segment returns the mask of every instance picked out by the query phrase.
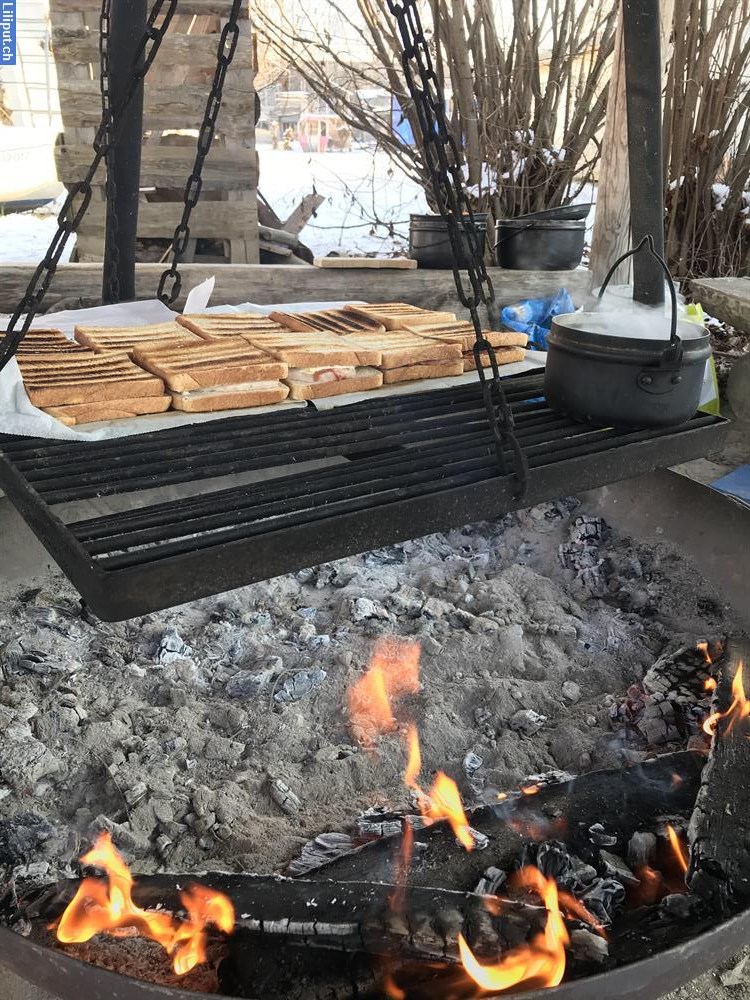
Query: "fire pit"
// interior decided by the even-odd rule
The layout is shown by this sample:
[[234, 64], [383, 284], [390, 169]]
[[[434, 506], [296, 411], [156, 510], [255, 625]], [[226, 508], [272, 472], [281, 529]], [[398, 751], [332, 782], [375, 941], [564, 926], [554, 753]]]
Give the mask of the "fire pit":
[[[0, 864], [2, 961], [31, 982], [64, 997], [188, 997], [197, 991], [232, 997], [472, 997], [506, 987], [541, 996], [656, 996], [735, 952], [747, 938], [745, 858], [725, 846], [745, 841], [726, 824], [743, 823], [742, 796], [729, 776], [742, 773], [747, 709], [738, 666], [745, 653], [737, 637], [721, 645], [736, 619], [672, 548], [634, 544], [571, 499], [509, 516], [499, 523], [381, 550], [136, 623], [104, 627], [86, 616], [56, 575], [10, 597], [0, 705], [6, 737], [0, 750]], [[70, 864], [96, 841], [96, 852], [83, 859], [84, 884]], [[131, 884], [109, 842], [139, 871]], [[98, 923], [70, 934], [71, 920], [98, 915]], [[244, 874], [283, 869], [289, 878]], [[159, 933], [143, 935], [144, 912]], [[126, 937], [104, 935], [120, 921]]]

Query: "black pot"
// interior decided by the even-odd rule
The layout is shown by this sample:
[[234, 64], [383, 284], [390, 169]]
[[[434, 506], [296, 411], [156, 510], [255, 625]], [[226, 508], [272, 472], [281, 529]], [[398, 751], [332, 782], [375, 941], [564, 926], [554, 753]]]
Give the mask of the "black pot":
[[586, 223], [585, 218], [574, 220], [526, 217], [498, 221], [496, 228], [495, 257], [499, 267], [516, 270], [573, 270], [580, 264], [584, 247]]
[[[703, 327], [687, 322], [677, 323], [676, 294], [666, 264], [658, 257], [668, 278], [672, 300], [672, 313], [669, 338], [645, 337], [613, 334], [613, 325], [620, 329], [631, 326], [633, 331], [645, 322], [658, 324], [661, 313], [627, 315], [597, 311], [561, 315], [554, 318], [548, 340], [548, 353], [545, 376], [545, 394], [550, 407], [596, 425], [640, 428], [678, 425], [691, 419], [698, 409], [706, 363], [711, 353], [709, 336]], [[651, 237], [645, 237], [636, 250], [648, 243], [657, 258]], [[612, 273], [613, 268], [602, 286], [600, 298]]]
[[[410, 217], [409, 246], [409, 257], [417, 261], [420, 268], [452, 269], [456, 264], [446, 221], [439, 215], [412, 215]], [[487, 222], [487, 213], [473, 213], [479, 243], [480, 257], [484, 255]], [[461, 235], [461, 256], [457, 265], [463, 269], [468, 266], [470, 256], [466, 237], [462, 230]]]

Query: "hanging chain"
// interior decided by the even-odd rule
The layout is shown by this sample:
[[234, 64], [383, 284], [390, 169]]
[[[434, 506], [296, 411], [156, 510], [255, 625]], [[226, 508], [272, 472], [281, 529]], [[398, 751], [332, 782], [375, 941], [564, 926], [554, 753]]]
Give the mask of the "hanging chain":
[[105, 302], [118, 302], [120, 297], [118, 269], [119, 257], [119, 245], [118, 241], [119, 223], [116, 213], [117, 188], [116, 187], [114, 151], [112, 140], [113, 120], [111, 102], [111, 76], [110, 53], [111, 13], [112, 0], [102, 0], [99, 43], [100, 61], [100, 85], [102, 104], [102, 124], [106, 126], [107, 134], [107, 151], [105, 155], [106, 177], [106, 244], [110, 249], [112, 265], [109, 269], [103, 296]]
[[[12, 316], [0, 345], [0, 372], [14, 355], [37, 314], [51, 283], [70, 236], [76, 232], [89, 206], [92, 196], [92, 182], [101, 162], [117, 139], [122, 127], [122, 116], [154, 61], [176, 10], [178, 0], [155, 0], [147, 21], [147, 26], [134, 58], [135, 69], [126, 93], [112, 114], [117, 124], [113, 130], [103, 115], [93, 143], [94, 157], [83, 179], [71, 187], [58, 216], [58, 227], [43, 259], [36, 269], [21, 300]], [[157, 28], [156, 23], [161, 17], [161, 22]], [[142, 57], [143, 63], [137, 66]]]
[[235, 54], [240, 36], [239, 18], [245, 0], [233, 0], [232, 9], [222, 31], [218, 46], [217, 65], [198, 138], [196, 154], [192, 171], [186, 183], [184, 191], [184, 205], [181, 219], [175, 230], [171, 246], [172, 260], [170, 267], [162, 273], [156, 296], [165, 304], [171, 306], [179, 295], [181, 288], [181, 276], [177, 268], [186, 251], [190, 238], [189, 222], [192, 211], [199, 199], [203, 185], [202, 174], [204, 162], [212, 147], [227, 73]]
[[[478, 307], [483, 303], [489, 313], [494, 301], [494, 289], [487, 273], [471, 206], [465, 193], [461, 159], [456, 142], [448, 128], [445, 115], [445, 97], [436, 72], [422, 24], [416, 0], [388, 0], [389, 9], [396, 19], [403, 47], [402, 64], [408, 89], [415, 106], [423, 141], [425, 161], [439, 213], [446, 222], [455, 263], [453, 270], [459, 300], [469, 312], [475, 333], [474, 356], [501, 470], [507, 472], [504, 448], [510, 447], [519, 485], [518, 496], [523, 496], [528, 486], [528, 463], [514, 432], [514, 418], [504, 392], [494, 349], [483, 336]], [[463, 256], [462, 235], [468, 248], [467, 275], [472, 289], [465, 288], [459, 265]], [[484, 369], [483, 354], [489, 357], [493, 377], [488, 379]]]

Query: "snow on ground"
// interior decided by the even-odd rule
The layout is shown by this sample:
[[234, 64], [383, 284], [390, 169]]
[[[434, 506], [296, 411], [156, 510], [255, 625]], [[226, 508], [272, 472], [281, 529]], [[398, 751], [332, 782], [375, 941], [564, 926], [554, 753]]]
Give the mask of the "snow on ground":
[[297, 149], [286, 151], [260, 147], [259, 151], [260, 165], [259, 189], [282, 220], [288, 217], [302, 198], [314, 189], [326, 199], [303, 232], [302, 239], [318, 256], [342, 246], [351, 251], [384, 254], [397, 250], [404, 253], [408, 247], [409, 214], [427, 212], [426, 200], [420, 186], [403, 172], [386, 153], [363, 148], [347, 152], [305, 153]]
[[[347, 152], [305, 153], [298, 149], [287, 150], [259, 147], [260, 191], [283, 222], [306, 195], [316, 191], [326, 199], [301, 234], [303, 240], [319, 257], [339, 248], [384, 256], [408, 251], [409, 214], [427, 212], [427, 205], [423, 190], [386, 153], [360, 147]], [[59, 201], [35, 212], [11, 214], [0, 217], [0, 263], [36, 263], [41, 259], [56, 229], [56, 213], [60, 205]], [[575, 199], [581, 202], [594, 200], [594, 192], [588, 187]], [[593, 222], [593, 210], [587, 222], [587, 237], [590, 241]], [[66, 262], [75, 243], [72, 238], [62, 259]]]

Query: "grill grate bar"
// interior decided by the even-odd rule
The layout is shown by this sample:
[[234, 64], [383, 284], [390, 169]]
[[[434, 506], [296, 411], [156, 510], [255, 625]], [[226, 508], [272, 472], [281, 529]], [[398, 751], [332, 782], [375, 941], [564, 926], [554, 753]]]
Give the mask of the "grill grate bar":
[[[173, 507], [171, 524], [141, 530], [138, 526], [120, 534], [89, 542], [86, 549], [98, 556], [127, 548], [133, 551], [108, 557], [104, 562], [108, 568], [135, 565], [151, 559], [174, 555], [220, 541], [225, 542], [305, 523], [313, 524], [331, 515], [331, 511], [347, 513], [462, 485], [492, 479], [498, 470], [489, 444], [476, 455], [444, 453], [442, 461], [430, 461], [415, 472], [413, 462], [402, 463], [403, 473], [398, 477], [390, 467], [385, 475], [377, 476], [370, 470], [364, 472], [357, 483], [345, 475], [340, 483], [322, 484], [309, 480], [299, 483], [296, 493], [270, 498], [260, 504], [254, 497], [254, 505], [192, 519], [185, 517], [179, 501]], [[580, 440], [555, 452], [557, 461], [605, 452], [615, 432], [607, 432], [590, 432], [585, 446]], [[619, 437], [619, 444], [628, 444], [668, 435], [670, 430], [660, 431], [635, 431]], [[544, 445], [526, 450], [531, 469], [548, 464], [549, 450]], [[697, 425], [711, 423], [711, 417], [696, 421]], [[77, 527], [77, 537], [81, 537], [85, 522]]]

